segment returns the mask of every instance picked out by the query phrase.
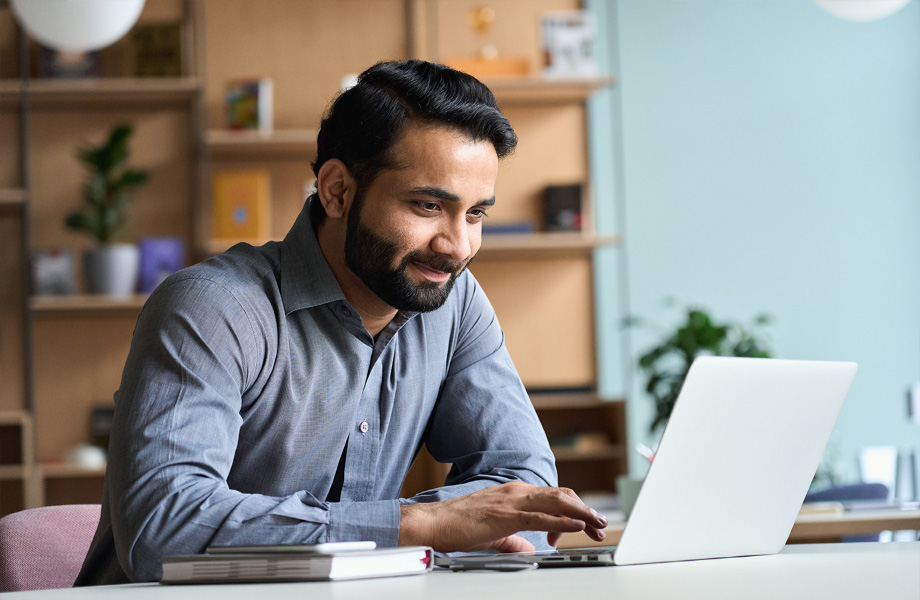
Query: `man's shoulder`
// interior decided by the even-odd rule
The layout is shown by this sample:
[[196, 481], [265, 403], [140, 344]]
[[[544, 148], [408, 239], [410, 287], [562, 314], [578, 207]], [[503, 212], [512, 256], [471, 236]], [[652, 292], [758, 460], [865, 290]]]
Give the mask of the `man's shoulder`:
[[278, 272], [276, 253], [265, 247], [258, 248], [239, 243], [228, 251], [181, 270], [167, 278], [155, 291], [155, 295], [167, 295], [177, 302], [184, 298], [210, 306], [230, 302], [248, 305], [270, 303], [278, 294], [277, 272]]

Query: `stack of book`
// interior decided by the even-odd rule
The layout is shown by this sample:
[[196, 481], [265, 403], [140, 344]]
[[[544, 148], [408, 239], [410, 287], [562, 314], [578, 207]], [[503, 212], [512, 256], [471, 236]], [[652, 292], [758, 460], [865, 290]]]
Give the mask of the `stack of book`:
[[204, 554], [162, 557], [162, 584], [283, 582], [341, 580], [406, 575], [428, 573], [433, 567], [433, 551], [430, 547], [414, 546], [376, 550], [374, 542], [354, 542], [313, 545], [223, 546], [210, 546]]

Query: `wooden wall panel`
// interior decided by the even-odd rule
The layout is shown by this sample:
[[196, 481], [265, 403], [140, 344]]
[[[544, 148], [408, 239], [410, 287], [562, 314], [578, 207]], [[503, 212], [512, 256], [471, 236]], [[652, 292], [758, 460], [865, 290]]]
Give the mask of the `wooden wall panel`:
[[[542, 68], [539, 33], [540, 14], [549, 11], [580, 9], [580, 0], [492, 0], [485, 2], [478, 0], [441, 0], [428, 3], [431, 7], [427, 27], [429, 36], [435, 39], [431, 50], [442, 60], [452, 57], [469, 57], [477, 55], [483, 45], [490, 44], [497, 48], [499, 57], [528, 59], [533, 74], [538, 74]], [[467, 16], [472, 9], [485, 5], [494, 8], [495, 19], [489, 32], [485, 35], [479, 35], [467, 25]]]
[[470, 268], [481, 284], [493, 305], [506, 336], [506, 344], [525, 385], [529, 387], [558, 387], [593, 386], [596, 379], [593, 308], [592, 297], [592, 269], [590, 259], [576, 258], [548, 258], [537, 261], [524, 259], [504, 260], [475, 259]]
[[206, 93], [209, 127], [220, 128], [225, 123], [224, 96], [227, 81], [234, 78], [268, 77], [274, 81], [274, 120], [276, 128], [315, 128], [325, 107], [338, 91], [343, 75], [358, 73], [379, 60], [407, 58], [405, 3], [401, 0], [337, 0], [333, 3], [323, 0], [208, 0], [205, 5], [205, 29]]
[[541, 211], [542, 191], [548, 185], [587, 183], [587, 144], [584, 106], [576, 104], [547, 107], [525, 106], [510, 106], [503, 110], [519, 136], [519, 143], [515, 152], [501, 163], [496, 189], [496, 204], [489, 212], [487, 223], [498, 223], [520, 220], [530, 220], [538, 226], [542, 223]]
[[35, 342], [35, 410], [37, 429], [38, 460], [42, 462], [59, 462], [72, 447], [79, 443], [89, 441], [90, 435], [89, 425], [92, 408], [98, 405], [113, 405], [113, 396], [119, 384], [137, 316], [133, 310], [115, 313], [77, 312], [38, 315], [34, 322]]
[[192, 154], [188, 136], [189, 120], [184, 110], [97, 110], [68, 111], [35, 111], [32, 120], [32, 146], [42, 149], [31, 156], [33, 246], [37, 248], [59, 246], [73, 248], [78, 278], [78, 289], [83, 289], [81, 252], [93, 242], [88, 236], [66, 229], [63, 223], [66, 215], [82, 206], [81, 188], [85, 179], [84, 169], [75, 156], [76, 148], [87, 141], [93, 144], [101, 143], [115, 124], [122, 122], [133, 123], [135, 130], [130, 142], [132, 165], [150, 171], [150, 183], [138, 191], [134, 205], [130, 208], [128, 225], [123, 235], [125, 241], [136, 241], [139, 237], [153, 235], [190, 236], [191, 226], [189, 188]]

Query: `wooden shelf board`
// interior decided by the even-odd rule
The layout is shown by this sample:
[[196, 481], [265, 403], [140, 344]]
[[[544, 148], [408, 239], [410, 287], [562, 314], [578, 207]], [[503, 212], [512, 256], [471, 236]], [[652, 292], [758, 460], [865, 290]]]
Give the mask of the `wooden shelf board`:
[[500, 104], [505, 103], [552, 103], [561, 102], [584, 101], [597, 90], [615, 84], [615, 78], [608, 76], [566, 78], [550, 78], [527, 76], [520, 77], [490, 78], [481, 79], [491, 90]]
[[28, 194], [25, 190], [14, 188], [0, 188], [0, 214], [17, 214], [21, 213], [25, 205]]
[[317, 130], [311, 129], [282, 129], [269, 132], [262, 132], [254, 130], [210, 130], [205, 133], [205, 142], [211, 152], [222, 154], [246, 154], [256, 152], [286, 153], [299, 154], [315, 153], [317, 147], [316, 142]]
[[0, 465], [0, 480], [14, 480], [25, 479], [28, 475], [28, 469], [23, 465]]
[[551, 448], [555, 456], [557, 462], [574, 462], [621, 459], [624, 458], [625, 454], [622, 448], [617, 446], [608, 446], [610, 447], [592, 450], [578, 450], [573, 448], [555, 447]]
[[623, 403], [623, 399], [619, 398], [602, 398], [596, 394], [592, 393], [578, 393], [568, 394], [564, 393], [556, 394], [545, 394], [539, 393], [530, 395], [532, 403], [536, 410], [561, 410], [586, 409], [612, 406]]
[[37, 313], [49, 313], [67, 311], [75, 311], [140, 310], [147, 299], [147, 295], [139, 294], [128, 296], [116, 296], [81, 294], [62, 296], [33, 296], [30, 301], [30, 308]]
[[89, 478], [98, 477], [104, 477], [105, 473], [105, 467], [97, 468], [90, 468], [64, 463], [45, 463], [40, 465], [38, 469], [40, 477], [44, 479], [57, 478], [68, 478], [85, 477]]
[[482, 246], [480, 252], [483, 256], [493, 257], [498, 254], [521, 252], [565, 252], [588, 253], [599, 247], [619, 244], [621, 238], [617, 235], [601, 234], [595, 235], [578, 232], [540, 232], [523, 234], [485, 234], [482, 238]]
[[[190, 100], [202, 89], [201, 81], [193, 76], [179, 78], [102, 78], [67, 80], [31, 79], [25, 87], [29, 101], [38, 104], [52, 103], [56, 101], [127, 102], [139, 103]], [[1, 80], [0, 85], [0, 101], [20, 101], [24, 86], [20, 80]]]
[[15, 425], [25, 426], [26, 424], [30, 422], [30, 416], [24, 411], [0, 411], [0, 426]]

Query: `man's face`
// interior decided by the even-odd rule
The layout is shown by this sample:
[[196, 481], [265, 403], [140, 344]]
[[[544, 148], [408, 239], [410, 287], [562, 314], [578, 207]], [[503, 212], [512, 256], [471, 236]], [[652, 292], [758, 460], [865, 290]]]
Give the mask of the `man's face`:
[[425, 312], [438, 308], [446, 301], [456, 278], [469, 264], [481, 245], [481, 222], [488, 207], [494, 204], [494, 191], [498, 162], [494, 149], [489, 142], [477, 142], [448, 127], [411, 125], [393, 149], [396, 167], [381, 171], [366, 190], [358, 190], [347, 217], [345, 248], [345, 264], [375, 295], [395, 309]]

